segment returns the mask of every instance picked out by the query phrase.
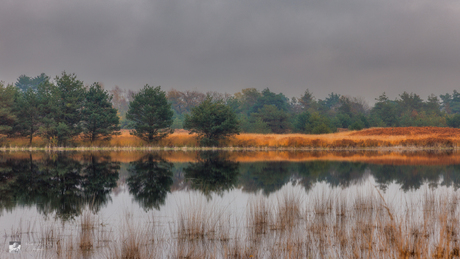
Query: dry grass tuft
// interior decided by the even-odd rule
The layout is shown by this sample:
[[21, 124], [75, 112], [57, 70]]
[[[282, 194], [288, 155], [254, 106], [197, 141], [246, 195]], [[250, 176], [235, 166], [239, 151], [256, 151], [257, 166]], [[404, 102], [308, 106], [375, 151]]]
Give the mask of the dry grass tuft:
[[[225, 229], [221, 225], [222, 216], [217, 208], [199, 200], [200, 201], [191, 201], [190, 207], [185, 208], [183, 207], [179, 208], [178, 215], [178, 219], [176, 231], [178, 239], [189, 240], [187, 241], [202, 240], [206, 240], [210, 239], [213, 240], [221, 237], [223, 239], [228, 239]], [[217, 231], [222, 229], [223, 233]]]
[[248, 202], [247, 213], [247, 225], [253, 235], [252, 239], [259, 239], [258, 235], [267, 234], [273, 221], [271, 217], [272, 212], [272, 208], [269, 203], [264, 197], [258, 196], [257, 198], [253, 198]]
[[90, 251], [93, 248], [94, 238], [95, 223], [96, 225], [94, 217], [91, 213], [91, 212], [87, 210], [85, 211], [84, 211], [80, 219], [80, 227], [79, 242], [79, 247], [82, 251], [86, 252]]
[[275, 211], [274, 229], [283, 231], [291, 229], [297, 225], [299, 220], [301, 216], [301, 207], [302, 205], [301, 196], [299, 193], [292, 191], [286, 191], [277, 197], [277, 207]]

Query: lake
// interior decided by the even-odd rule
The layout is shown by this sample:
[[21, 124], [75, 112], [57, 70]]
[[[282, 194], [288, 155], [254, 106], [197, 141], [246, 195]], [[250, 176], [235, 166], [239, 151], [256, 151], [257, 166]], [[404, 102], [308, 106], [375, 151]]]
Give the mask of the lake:
[[[410, 152], [380, 151], [328, 151], [306, 152], [272, 151], [219, 152], [215, 151], [197, 152], [174, 151], [145, 153], [146, 152], [84, 152], [30, 153], [22, 152], [0, 153], [0, 229], [2, 236], [0, 258], [392, 258], [455, 258], [459, 256], [459, 225], [458, 204], [460, 180], [460, 154], [452, 151], [414, 151]], [[9, 253], [9, 243], [18, 240], [21, 244], [20, 253]]]

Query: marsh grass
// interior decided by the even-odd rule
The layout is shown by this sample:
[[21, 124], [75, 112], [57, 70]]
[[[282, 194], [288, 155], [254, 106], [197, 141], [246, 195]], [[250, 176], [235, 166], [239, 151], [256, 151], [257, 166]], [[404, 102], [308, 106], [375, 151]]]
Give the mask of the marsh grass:
[[258, 239], [260, 235], [267, 234], [273, 221], [272, 216], [272, 207], [268, 200], [262, 196], [256, 196], [248, 201], [247, 210], [247, 227], [252, 235], [252, 239]]
[[178, 239], [182, 239], [191, 241], [198, 240], [203, 240], [209, 237], [214, 235], [215, 231], [215, 224], [213, 221], [213, 209], [206, 210], [204, 203], [198, 203], [188, 208], [180, 207], [178, 215], [179, 215], [177, 228], [176, 232], [177, 232]]
[[95, 242], [96, 236], [95, 238], [96, 224], [97, 224], [95, 216], [88, 210], [85, 210], [80, 218], [80, 225], [78, 237], [78, 246], [82, 254], [86, 257], [90, 255], [94, 247], [96, 246]]
[[[248, 200], [245, 213], [241, 216], [199, 196], [191, 198], [179, 206], [172, 217], [166, 220], [157, 218], [154, 211], [146, 218], [141, 219], [127, 212], [114, 225], [110, 225], [98, 216], [86, 209], [74, 223], [65, 225], [52, 220], [46, 220], [36, 225], [22, 222], [6, 236], [24, 240], [38, 239], [37, 251], [28, 251], [33, 258], [252, 258], [460, 258], [460, 228], [459, 193], [451, 187], [431, 189], [426, 184], [423, 190], [395, 197], [379, 190], [369, 184], [362, 184], [358, 190], [327, 187], [317, 189], [315, 193], [306, 193], [294, 188], [285, 188], [268, 198], [257, 193]], [[36, 232], [32, 226], [39, 226]], [[34, 237], [26, 237], [27, 233]]]
[[274, 230], [287, 231], [298, 225], [298, 221], [300, 220], [302, 203], [300, 193], [290, 190], [292, 191], [286, 191], [277, 196], [277, 204], [275, 212], [274, 226], [273, 228]]
[[225, 242], [230, 239], [230, 227], [229, 222], [231, 222], [231, 213], [225, 213], [224, 209], [211, 202], [206, 202], [208, 201], [199, 198], [195, 199], [190, 198], [188, 204], [188, 205], [178, 207], [177, 213], [178, 217], [176, 222], [174, 222], [175, 228], [172, 232], [177, 235], [177, 239], [189, 241], [208, 242], [220, 241]]
[[[317, 135], [307, 134], [260, 134], [244, 133], [232, 137], [220, 143], [221, 147], [233, 149], [250, 148], [289, 149], [352, 149], [394, 147], [410, 149], [411, 148], [446, 149], [458, 149], [460, 142], [460, 130], [452, 128], [430, 127], [399, 127], [397, 128], [373, 128], [360, 131], [341, 132], [337, 133]], [[119, 149], [126, 150], [134, 149], [149, 150], [154, 150], [162, 148], [199, 149], [207, 149], [199, 147], [199, 142], [196, 135], [181, 131], [170, 135], [154, 144], [149, 144], [131, 135], [129, 130], [122, 130], [120, 135], [114, 137], [108, 141], [99, 140], [92, 143], [80, 138], [74, 139], [71, 145], [73, 150], [105, 150], [115, 150]], [[47, 140], [39, 137], [35, 137], [31, 148], [27, 138], [4, 139], [0, 144], [3, 150], [10, 150], [23, 151], [40, 149], [51, 151], [66, 150], [70, 147], [57, 147]]]

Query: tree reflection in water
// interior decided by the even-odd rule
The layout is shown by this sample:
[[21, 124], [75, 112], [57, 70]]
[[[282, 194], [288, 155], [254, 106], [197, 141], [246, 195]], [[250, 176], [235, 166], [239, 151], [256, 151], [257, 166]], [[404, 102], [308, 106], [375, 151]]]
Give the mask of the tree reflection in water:
[[[159, 209], [163, 205], [168, 194], [175, 185], [175, 190], [191, 189], [200, 191], [209, 199], [213, 193], [220, 195], [237, 187], [246, 192], [253, 193], [261, 191], [266, 195], [276, 192], [287, 184], [301, 184], [308, 192], [319, 180], [335, 187], [347, 187], [365, 180], [371, 175], [379, 187], [384, 190], [392, 183], [399, 184], [403, 190], [419, 189], [427, 181], [433, 188], [439, 185], [452, 186], [457, 190], [460, 186], [460, 165], [408, 165], [374, 164], [359, 162], [316, 161], [296, 162], [280, 161], [242, 162], [238, 163], [228, 159], [228, 153], [207, 151], [198, 153], [198, 161], [174, 165], [161, 157], [161, 153], [147, 154], [137, 161], [129, 163], [127, 185], [130, 193], [144, 210]], [[87, 206], [95, 213], [111, 201], [111, 191], [116, 187], [119, 174], [120, 163], [112, 161], [110, 157], [99, 154], [88, 154], [73, 159], [74, 153], [52, 153], [47, 155], [39, 154], [44, 159], [34, 159], [32, 154], [15, 159], [1, 153], [0, 158], [0, 211], [11, 211], [17, 206], [36, 206], [38, 211], [45, 215], [54, 215], [65, 220], [73, 218], [81, 213], [82, 209]]]
[[239, 170], [239, 163], [228, 160], [221, 154], [223, 153], [208, 151], [198, 153], [198, 162], [189, 164], [184, 170], [186, 179], [190, 184], [191, 188], [195, 190], [199, 190], [210, 199], [212, 193], [216, 193], [222, 195], [225, 191], [233, 189], [238, 184]]
[[460, 187], [460, 165], [434, 165], [430, 166], [412, 165], [392, 165], [370, 164], [358, 162], [314, 161], [307, 162], [265, 162], [241, 163], [241, 173], [240, 184], [245, 192], [257, 192], [261, 190], [266, 195], [276, 192], [287, 183], [300, 184], [308, 191], [319, 181], [323, 181], [332, 186], [345, 188], [366, 180], [369, 176], [373, 176], [378, 186], [384, 191], [390, 183], [400, 184], [402, 189], [406, 191], [420, 188], [423, 183], [428, 182], [433, 188], [439, 184], [446, 186], [452, 186], [456, 189]]
[[88, 205], [96, 213], [110, 198], [110, 191], [116, 184], [118, 177], [118, 163], [110, 161], [110, 158], [99, 158], [96, 156], [90, 155], [88, 160], [82, 163], [62, 153], [57, 154], [52, 154], [41, 160], [34, 161], [31, 154], [29, 159], [10, 159], [1, 163], [0, 189], [2, 194], [0, 198], [0, 209], [11, 209], [18, 205], [23, 206], [36, 206], [38, 211], [46, 216], [55, 213], [55, 216], [64, 220], [72, 219], [80, 214], [83, 208]]
[[144, 210], [148, 210], [152, 208], [159, 210], [160, 206], [164, 204], [168, 192], [170, 192], [170, 188], [173, 183], [173, 171], [172, 173], [173, 164], [166, 161], [158, 154], [149, 154], [134, 162], [131, 162], [128, 171], [130, 175], [127, 180], [129, 191]]
[[111, 201], [111, 195], [112, 189], [116, 187], [119, 176], [120, 162], [112, 162], [110, 156], [96, 156], [92, 154], [84, 157], [82, 173], [84, 177], [82, 179], [81, 184], [84, 193], [84, 197], [89, 200], [85, 202], [94, 213], [98, 212], [100, 208], [104, 207], [108, 201]]
[[291, 168], [288, 162], [256, 162], [252, 163], [241, 163], [241, 184], [243, 188], [243, 191], [256, 193], [261, 189], [264, 195], [268, 195], [278, 190], [292, 179], [294, 172], [290, 170]]

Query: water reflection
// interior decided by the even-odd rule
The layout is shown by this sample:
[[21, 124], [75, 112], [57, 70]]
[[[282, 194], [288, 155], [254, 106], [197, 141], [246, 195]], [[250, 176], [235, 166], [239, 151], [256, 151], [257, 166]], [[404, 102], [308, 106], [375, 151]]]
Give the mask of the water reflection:
[[208, 151], [209, 152], [203, 152], [198, 155], [198, 162], [191, 163], [184, 169], [185, 177], [190, 183], [191, 189], [199, 190], [206, 196], [210, 197], [211, 193], [215, 193], [222, 195], [224, 191], [231, 190], [238, 184], [239, 168], [239, 163], [231, 161], [226, 159], [225, 155], [221, 153]]
[[283, 186], [292, 179], [292, 172], [289, 171], [290, 167], [288, 162], [257, 162], [255, 163], [245, 163], [241, 165], [241, 169], [242, 175], [240, 183], [242, 186], [244, 191], [249, 192], [257, 192], [262, 190], [265, 195], [275, 192]]
[[128, 171], [131, 174], [127, 180], [127, 184], [129, 188], [129, 192], [134, 196], [134, 200], [137, 201], [144, 210], [148, 210], [152, 208], [160, 209], [160, 205], [163, 205], [167, 195], [173, 182], [173, 171], [172, 173], [173, 164], [166, 161], [158, 154], [149, 154], [134, 162], [131, 162]]
[[367, 165], [362, 163], [337, 162], [323, 161], [312, 161], [308, 162], [268, 162], [246, 163], [241, 165], [242, 176], [240, 181], [244, 191], [251, 192], [257, 192], [261, 190], [266, 196], [277, 191], [287, 183], [300, 184], [304, 186], [307, 191], [318, 181], [325, 181], [333, 186], [338, 186], [347, 187], [351, 184], [362, 180], [366, 172]]
[[119, 177], [118, 172], [120, 168], [120, 162], [113, 162], [109, 156], [96, 156], [92, 154], [84, 157], [83, 165], [81, 186], [84, 192], [84, 197], [89, 200], [86, 202], [91, 210], [96, 213], [102, 207], [106, 205], [108, 201], [112, 200], [110, 194], [113, 188], [117, 187], [117, 181]]
[[110, 200], [110, 191], [116, 184], [118, 177], [118, 170], [119, 166], [117, 162], [111, 162], [109, 158], [91, 156], [87, 157], [81, 162], [63, 154], [54, 154], [41, 160], [33, 160], [32, 154], [28, 159], [9, 159], [1, 163], [0, 190], [1, 190], [0, 203], [0, 209], [12, 210], [16, 205], [25, 206], [30, 206], [35, 205], [40, 213], [47, 215], [54, 213], [58, 217], [64, 220], [71, 219], [80, 214], [83, 207], [88, 205], [91, 210], [96, 212]]
[[317, 181], [325, 181], [330, 185], [336, 187], [348, 187], [353, 184], [366, 180], [368, 176], [372, 175], [380, 189], [385, 190], [390, 183], [398, 183], [404, 191], [420, 188], [423, 183], [428, 182], [433, 188], [439, 185], [446, 186], [452, 186], [457, 190], [460, 186], [460, 165], [430, 166], [404, 165], [389, 165], [369, 164], [358, 162], [311, 161], [309, 162], [268, 162], [246, 163], [241, 165], [242, 176], [240, 182], [244, 191], [251, 192], [257, 192], [261, 190], [266, 196], [277, 191], [288, 182], [302, 184], [307, 192]]
[[[145, 210], [161, 209], [169, 192], [180, 190], [198, 190], [209, 199], [214, 194], [222, 195], [235, 188], [239, 188], [244, 192], [252, 193], [261, 192], [266, 195], [276, 192], [287, 184], [301, 184], [307, 192], [319, 181], [324, 181], [335, 187], [348, 187], [365, 180], [370, 176], [374, 178], [377, 185], [384, 190], [392, 183], [398, 183], [403, 190], [417, 189], [428, 181], [433, 188], [439, 185], [452, 186], [456, 189], [460, 187], [460, 164], [451, 163], [446, 165], [401, 165], [319, 160], [297, 162], [279, 161], [238, 162], [231, 159], [233, 154], [207, 151], [195, 154], [193, 161], [171, 163], [160, 153], [146, 153], [132, 162], [126, 161], [120, 162], [114, 161], [114, 157], [100, 153], [91, 154], [73, 153], [55, 153], [49, 154], [41, 153], [27, 154], [15, 158], [0, 153], [0, 211], [12, 211], [17, 206], [35, 206], [42, 215], [54, 215], [65, 220], [73, 218], [81, 213], [83, 207], [88, 207], [95, 213], [110, 203], [115, 189], [118, 185], [126, 186], [133, 199], [137, 203]], [[119, 178], [120, 167], [124, 168], [122, 179], [126, 178], [126, 185]]]
[[452, 186], [457, 190], [460, 186], [460, 165], [434, 166], [413, 166], [405, 165], [401, 166], [391, 165], [369, 165], [372, 174], [381, 188], [385, 189], [388, 184], [394, 182], [400, 184], [402, 189], [406, 191], [412, 189], [418, 189], [425, 182], [429, 182], [432, 187], [435, 187], [439, 185], [446, 186]]

